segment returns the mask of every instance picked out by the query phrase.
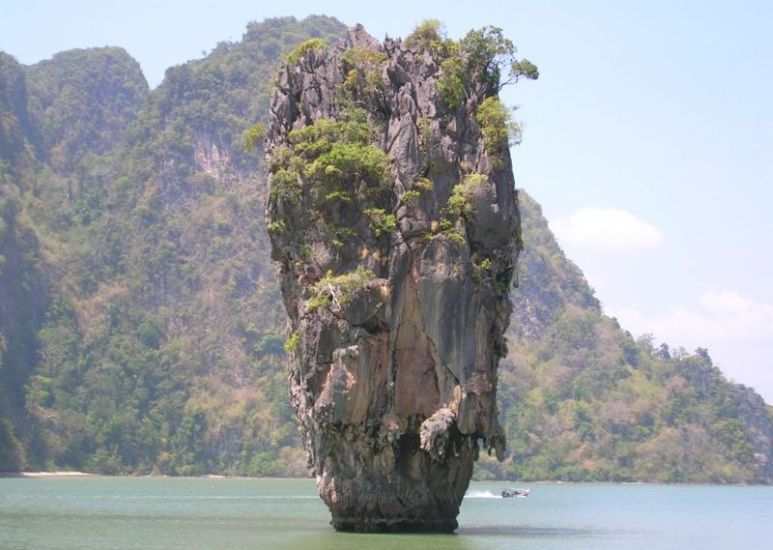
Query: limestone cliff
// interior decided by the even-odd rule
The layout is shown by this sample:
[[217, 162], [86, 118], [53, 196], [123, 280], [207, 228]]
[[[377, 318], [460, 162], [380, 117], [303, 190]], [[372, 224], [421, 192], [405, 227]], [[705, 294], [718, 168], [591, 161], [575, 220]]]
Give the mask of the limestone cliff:
[[503, 334], [510, 320], [509, 288], [520, 241], [520, 225], [504, 116], [493, 123], [481, 114], [483, 104], [498, 107], [499, 74], [495, 64], [484, 64], [464, 75], [444, 60], [457, 59], [471, 67], [470, 52], [438, 53], [448, 42], [386, 40], [382, 45], [356, 26], [346, 40], [331, 48], [314, 40], [298, 47], [281, 71], [270, 109], [267, 151], [271, 185], [268, 213], [273, 258], [279, 262], [283, 296], [293, 332], [287, 347], [294, 352], [290, 372], [291, 402], [298, 416], [321, 497], [332, 511], [332, 524], [340, 530], [453, 530], [481, 440], [488, 450], [502, 451], [504, 442], [496, 405], [497, 364], [506, 350]]

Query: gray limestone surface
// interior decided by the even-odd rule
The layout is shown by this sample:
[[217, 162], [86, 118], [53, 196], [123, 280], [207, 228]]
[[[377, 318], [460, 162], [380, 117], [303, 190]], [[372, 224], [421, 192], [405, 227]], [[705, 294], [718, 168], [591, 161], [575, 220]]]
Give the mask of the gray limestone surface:
[[[282, 291], [291, 326], [290, 392], [322, 500], [329, 506], [335, 529], [359, 531], [452, 531], [480, 449], [501, 454], [505, 441], [497, 417], [497, 364], [507, 350], [503, 334], [509, 323], [511, 306], [508, 295], [520, 243], [520, 220], [508, 146], [493, 152], [486, 149], [475, 115], [481, 101], [498, 93], [497, 84], [470, 86], [461, 105], [449, 108], [438, 89], [440, 62], [430, 50], [389, 39], [382, 44], [356, 26], [347, 40], [328, 48], [311, 48], [281, 70], [271, 104], [266, 145], [272, 191], [267, 208], [273, 257], [279, 264]], [[369, 142], [387, 155], [388, 173], [384, 182], [365, 171], [351, 173], [320, 195], [313, 152], [300, 151], [296, 132], [327, 120], [343, 120], [353, 107], [365, 112], [373, 131]], [[279, 156], [297, 180], [291, 182], [292, 192], [279, 192]], [[462, 210], [449, 210], [449, 200], [471, 174], [475, 181], [456, 194], [466, 200]], [[383, 213], [385, 231], [374, 229], [374, 208]], [[359, 67], [345, 53], [353, 49], [362, 61]], [[320, 150], [330, 151], [331, 143], [323, 143]]]

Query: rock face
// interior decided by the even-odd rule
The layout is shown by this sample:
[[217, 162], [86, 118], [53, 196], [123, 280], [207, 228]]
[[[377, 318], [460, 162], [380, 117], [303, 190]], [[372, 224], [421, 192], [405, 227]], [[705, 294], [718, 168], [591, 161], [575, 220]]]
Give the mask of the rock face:
[[322, 499], [330, 508], [335, 529], [362, 531], [453, 531], [457, 526], [456, 518], [481, 444], [490, 452], [503, 450], [503, 433], [497, 420], [497, 364], [506, 351], [503, 335], [510, 318], [509, 288], [520, 243], [520, 221], [506, 137], [495, 143], [485, 139], [477, 108], [498, 93], [498, 77], [486, 81], [485, 75], [465, 75], [465, 97], [457, 103], [439, 91], [438, 82], [449, 69], [427, 45], [411, 45], [388, 39], [382, 45], [356, 26], [348, 39], [331, 48], [311, 41], [298, 48], [281, 71], [271, 105], [266, 146], [271, 186], [268, 213], [273, 258], [279, 262], [283, 297], [293, 331], [286, 347], [291, 352], [290, 391]]

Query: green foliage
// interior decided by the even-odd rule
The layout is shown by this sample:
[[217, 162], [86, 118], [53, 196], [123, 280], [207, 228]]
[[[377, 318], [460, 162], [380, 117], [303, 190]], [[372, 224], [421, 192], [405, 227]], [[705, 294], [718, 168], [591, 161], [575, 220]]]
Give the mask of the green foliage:
[[495, 156], [510, 145], [519, 143], [521, 135], [520, 125], [513, 119], [511, 111], [496, 97], [487, 97], [479, 106], [476, 114], [476, 118], [482, 134], [487, 152]]
[[267, 230], [271, 233], [280, 234], [286, 232], [286, 223], [282, 220], [277, 220], [267, 224]]
[[461, 47], [467, 56], [467, 66], [483, 81], [493, 83], [497, 88], [499, 84], [501, 66], [513, 61], [516, 52], [514, 44], [502, 34], [502, 30], [497, 27], [487, 26], [469, 32], [461, 41]]
[[367, 48], [354, 46], [349, 48], [342, 54], [341, 59], [347, 65], [357, 68], [361, 68], [368, 65], [374, 66], [378, 66], [387, 61], [388, 57], [386, 53]]
[[354, 46], [349, 48], [342, 54], [341, 59], [347, 72], [347, 76], [344, 83], [345, 88], [350, 92], [354, 92], [361, 90], [368, 92], [372, 92], [383, 88], [383, 83], [381, 77], [381, 70], [388, 57], [386, 53], [377, 51], [367, 48]]
[[[340, 121], [328, 119], [316, 119], [312, 125], [291, 131], [289, 135], [292, 149], [282, 149], [279, 153], [284, 157], [280, 160], [275, 154], [271, 161], [274, 166], [295, 166], [298, 174], [306, 181], [312, 184], [322, 184], [341, 183], [350, 186], [363, 179], [374, 185], [381, 185], [388, 181], [388, 157], [381, 149], [369, 143], [373, 130], [368, 122], [362, 109], [350, 109]], [[274, 176], [282, 169], [277, 169]]]
[[313, 311], [321, 307], [328, 307], [335, 305], [345, 307], [357, 293], [366, 287], [375, 277], [374, 272], [359, 266], [355, 271], [334, 275], [330, 272], [313, 286], [313, 294], [306, 304], [308, 310]]
[[28, 94], [24, 68], [10, 55], [0, 51], [0, 153], [0, 185], [10, 185], [19, 169], [31, 162], [30, 154], [40, 143], [40, 136], [28, 110]]
[[[281, 297], [271, 274], [264, 215], [265, 187], [253, 181], [262, 160], [242, 151], [242, 136], [265, 109], [269, 82], [279, 55], [310, 36], [332, 41], [346, 29], [332, 18], [316, 17], [299, 22], [291, 18], [251, 24], [239, 43], [220, 43], [208, 57], [169, 70], [163, 83], [150, 93], [134, 63], [115, 51], [78, 52], [23, 69], [0, 53], [0, 144], [5, 154], [0, 165], [0, 427], [0, 468], [79, 469], [105, 473], [300, 475], [306, 472], [296, 425], [287, 400]], [[483, 462], [486, 476], [529, 479], [748, 482], [758, 480], [751, 462], [764, 428], [765, 404], [750, 390], [727, 382], [703, 349], [692, 354], [632, 338], [605, 316], [578, 268], [565, 259], [531, 198], [520, 192], [524, 244], [507, 356], [499, 369], [499, 404], [512, 453], [503, 464]], [[294, 135], [287, 147], [274, 149], [269, 169], [279, 179], [282, 201], [312, 200], [330, 240], [351, 241], [355, 228], [335, 223], [328, 210], [353, 211], [357, 220], [369, 208], [393, 212], [392, 198], [373, 198], [367, 190], [389, 188], [378, 181], [386, 172], [380, 154], [354, 158], [355, 148], [334, 150], [334, 144], [369, 146], [374, 134], [364, 112], [353, 111], [343, 118]], [[308, 307], [343, 307], [374, 282], [374, 273], [364, 270], [325, 277], [313, 287]], [[195, 159], [210, 159], [215, 151], [228, 154], [238, 178], [217, 179], [200, 168]], [[440, 220], [440, 233], [422, 235], [468, 246], [453, 219]], [[494, 271], [503, 258], [475, 258], [476, 269], [497, 289]], [[456, 55], [467, 65], [468, 54], [441, 41], [430, 45], [440, 60]], [[465, 94], [494, 91], [470, 72]], [[431, 126], [418, 120], [423, 147], [430, 148]], [[469, 203], [463, 183], [457, 194], [459, 216]], [[418, 178], [411, 190], [432, 192], [431, 181]], [[268, 226], [274, 238], [288, 228], [276, 219]], [[538, 75], [522, 62], [518, 75]]]
[[[496, 88], [500, 88], [508, 83], [515, 82], [522, 77], [533, 79], [537, 79], [539, 75], [537, 67], [527, 59], [517, 59], [517, 51], [512, 41], [504, 37], [502, 29], [492, 26], [486, 26], [479, 29], [470, 31], [460, 42], [460, 48], [466, 55], [468, 72], [477, 76], [479, 82], [491, 85]], [[504, 67], [507, 71], [508, 79], [504, 83], [500, 82], [501, 71]]]
[[440, 20], [434, 19], [428, 19], [421, 22], [404, 40], [406, 47], [411, 48], [421, 47], [431, 50], [436, 43], [442, 40], [445, 36], [444, 25]]
[[480, 259], [474, 259], [473, 264], [478, 273], [478, 276], [484, 275], [490, 271], [492, 267], [492, 262], [490, 258], [484, 258]]
[[329, 193], [324, 196], [324, 201], [329, 202], [337, 202], [343, 204], [348, 204], [352, 202], [352, 197], [344, 191], [337, 190]]
[[473, 205], [471, 201], [476, 189], [481, 186], [488, 184], [488, 177], [484, 174], [472, 173], [464, 176], [462, 181], [453, 187], [452, 191], [444, 211], [448, 215], [455, 217], [464, 216], [469, 216], [472, 212]]
[[441, 21], [434, 19], [428, 19], [421, 22], [404, 40], [406, 47], [425, 49], [442, 58], [458, 53], [458, 46], [454, 41], [447, 38], [446, 35], [445, 27]]
[[290, 142], [294, 145], [294, 151], [305, 156], [315, 156], [327, 151], [333, 142], [343, 142], [367, 144], [372, 137], [373, 131], [367, 120], [365, 111], [358, 108], [352, 108], [345, 112], [341, 120], [337, 120], [321, 118], [315, 120], [313, 124], [299, 129], [292, 130], [289, 135]]
[[[538, 67], [526, 59], [518, 59], [515, 45], [505, 37], [499, 27], [488, 26], [470, 31], [464, 38], [457, 42], [447, 39], [442, 24], [436, 20], [427, 20], [420, 24], [405, 40], [407, 47], [424, 49], [431, 52], [438, 59], [440, 66], [440, 75], [438, 81], [438, 89], [446, 105], [452, 109], [459, 109], [467, 96], [479, 97], [499, 90], [504, 85], [516, 82], [522, 78], [535, 79], [539, 77]], [[507, 74], [507, 79], [501, 83], [501, 74], [504, 69]]]
[[320, 38], [315, 37], [301, 43], [292, 50], [287, 57], [287, 65], [294, 65], [307, 56], [309, 52], [318, 52], [326, 50], [328, 46], [327, 42]]
[[286, 339], [279, 334], [271, 332], [261, 334], [252, 347], [252, 350], [256, 358], [260, 359], [268, 355], [280, 356], [284, 351], [284, 346], [286, 343]]
[[535, 202], [521, 191], [519, 195], [525, 244], [519, 259], [521, 273], [518, 290], [513, 294], [514, 317], [508, 337], [509, 354], [500, 365], [498, 395], [511, 454], [503, 464], [484, 463], [485, 476], [525, 479], [552, 479], [574, 481], [740, 482], [756, 480], [752, 457], [754, 431], [743, 421], [750, 391], [727, 382], [702, 349], [691, 355], [662, 346], [656, 349], [646, 337], [635, 342], [614, 320], [604, 316], [596, 299], [578, 269], [563, 256]]
[[421, 193], [428, 193], [432, 191], [433, 187], [432, 181], [424, 177], [420, 177], [415, 180], [414, 184], [414, 188], [418, 190]]
[[27, 383], [34, 370], [40, 352], [36, 336], [44, 317], [49, 298], [45, 250], [29, 212], [28, 204], [32, 198], [31, 183], [37, 184], [33, 172], [36, 162], [33, 157], [37, 136], [30, 115], [27, 111], [27, 93], [22, 67], [6, 54], [0, 54], [0, 176], [0, 471], [15, 471], [23, 468], [26, 460], [24, 447], [31, 427], [23, 410]]
[[[285, 320], [277, 284], [270, 276], [269, 244], [264, 230], [265, 187], [254, 182], [261, 158], [243, 152], [243, 135], [264, 114], [268, 89], [279, 55], [313, 35], [330, 41], [345, 34], [345, 27], [331, 18], [315, 17], [301, 22], [289, 18], [251, 25], [240, 43], [221, 43], [208, 57], [169, 69], [163, 83], [149, 94], [136, 61], [110, 49], [69, 53], [27, 69], [32, 117], [13, 125], [18, 152], [0, 171], [0, 233], [14, 237], [0, 243], [0, 255], [8, 260], [0, 268], [0, 316], [13, 311], [13, 324], [0, 317], [0, 327], [7, 350], [0, 355], [0, 423], [5, 422], [0, 449], [16, 463], [22, 458], [31, 469], [75, 469], [108, 473], [218, 474], [301, 474], [304, 470], [295, 420], [287, 402], [281, 333]], [[221, 181], [201, 170], [195, 160], [212, 158], [226, 153], [239, 177]], [[0, 84], [0, 120], [9, 113]], [[297, 191], [285, 172], [285, 190], [290, 197]], [[35, 181], [36, 193], [18, 183]], [[6, 446], [10, 433], [18, 443]]]
[[270, 194], [272, 198], [280, 198], [285, 201], [298, 199], [302, 191], [300, 180], [300, 176], [295, 170], [291, 169], [282, 168], [271, 174], [271, 183]]
[[452, 190], [451, 196], [449, 197], [445, 211], [449, 214], [457, 217], [465, 214], [469, 214], [471, 209], [471, 205], [469, 201], [469, 197], [463, 184], [457, 184]]
[[287, 353], [294, 353], [297, 349], [300, 342], [300, 336], [297, 332], [293, 332], [287, 340], [284, 345], [284, 351]]
[[416, 189], [411, 189], [402, 193], [401, 198], [402, 202], [406, 204], [410, 204], [414, 205], [418, 203], [421, 195], [420, 191]]
[[[468, 243], [465, 235], [455, 224], [450, 218], [444, 217], [438, 221], [436, 227], [433, 222], [432, 231], [422, 234], [422, 238], [425, 242], [429, 242], [436, 238], [440, 237], [444, 238], [461, 247], [467, 247]], [[446, 214], [450, 213], [446, 210]]]
[[77, 49], [59, 53], [52, 58], [27, 68], [30, 113], [38, 120], [40, 128], [41, 147], [45, 152], [49, 163], [57, 169], [72, 170], [90, 153], [106, 153], [121, 142], [126, 129], [136, 117], [148, 97], [149, 89], [138, 63], [121, 48], [107, 47], [103, 48]]
[[314, 311], [320, 308], [324, 308], [329, 307], [332, 303], [332, 294], [327, 291], [318, 291], [308, 300], [306, 304], [308, 311]]
[[363, 179], [375, 185], [380, 185], [388, 182], [388, 158], [385, 152], [375, 145], [356, 143], [337, 142], [332, 144], [330, 150], [318, 156], [308, 168], [306, 174], [310, 179], [319, 181], [332, 180], [343, 182], [351, 182]]
[[370, 223], [370, 227], [377, 239], [384, 235], [389, 235], [394, 232], [397, 226], [396, 217], [392, 214], [388, 214], [384, 209], [378, 208], [369, 208], [364, 210], [364, 213], [367, 217]]
[[520, 59], [520, 60], [513, 62], [510, 67], [511, 73], [516, 81], [520, 78], [526, 78], [532, 80], [537, 80], [539, 77], [539, 71], [536, 65], [527, 59]]
[[21, 470], [24, 466], [23, 450], [14, 432], [13, 425], [7, 420], [0, 417], [0, 472], [16, 472]]
[[[362, 214], [367, 216], [367, 210], [372, 209], [371, 224], [378, 236], [394, 227], [394, 215], [386, 215], [386, 209], [391, 209], [394, 195], [390, 185], [389, 158], [383, 150], [370, 142], [376, 132], [363, 109], [349, 106], [341, 114], [340, 119], [318, 119], [308, 126], [292, 130], [288, 136], [290, 145], [277, 147], [272, 153], [269, 163], [272, 172], [270, 196], [273, 201], [282, 201], [281, 216], [291, 216], [294, 221], [275, 219], [270, 223], [285, 222], [284, 239], [281, 244], [290, 254], [298, 254], [304, 247], [304, 222], [313, 218], [312, 234], [321, 229], [328, 245], [339, 249], [358, 236], [353, 228]], [[375, 215], [380, 210], [384, 215]]]
[[443, 100], [450, 108], [455, 109], [459, 108], [462, 104], [465, 97], [466, 90], [465, 83], [465, 66], [463, 60], [459, 57], [454, 56], [442, 61], [440, 65], [441, 73], [437, 83], [438, 89]]
[[417, 126], [419, 134], [419, 149], [426, 154], [429, 150], [432, 133], [431, 120], [427, 117], [420, 117], [417, 121]]
[[137, 335], [142, 344], [149, 348], [158, 349], [162, 341], [164, 333], [163, 328], [155, 317], [151, 315], [145, 315], [137, 329]]
[[455, 228], [448, 230], [443, 233], [447, 238], [459, 246], [463, 247], [467, 247], [467, 240], [465, 236], [461, 232]]
[[266, 135], [266, 128], [264, 123], [256, 123], [246, 129], [243, 134], [243, 147], [246, 152], [250, 152], [255, 150], [260, 146]]

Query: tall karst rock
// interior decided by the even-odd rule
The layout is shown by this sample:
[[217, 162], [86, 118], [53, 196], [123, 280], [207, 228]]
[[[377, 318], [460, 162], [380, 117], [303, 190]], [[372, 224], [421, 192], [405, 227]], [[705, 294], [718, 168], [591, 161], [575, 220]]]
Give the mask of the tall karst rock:
[[271, 183], [268, 213], [273, 258], [280, 263], [280, 284], [293, 331], [287, 347], [293, 351], [290, 373], [291, 400], [298, 416], [321, 496], [332, 512], [332, 525], [338, 530], [453, 530], [481, 443], [490, 451], [501, 452], [505, 440], [496, 415], [497, 364], [506, 351], [503, 335], [510, 319], [509, 289], [520, 244], [520, 221], [508, 146], [509, 114], [496, 97], [500, 86], [498, 55], [512, 45], [493, 29], [476, 30], [458, 44], [444, 39], [429, 24], [405, 41], [386, 40], [382, 45], [357, 26], [334, 48], [314, 39], [298, 47], [281, 71], [271, 105], [266, 147]]

